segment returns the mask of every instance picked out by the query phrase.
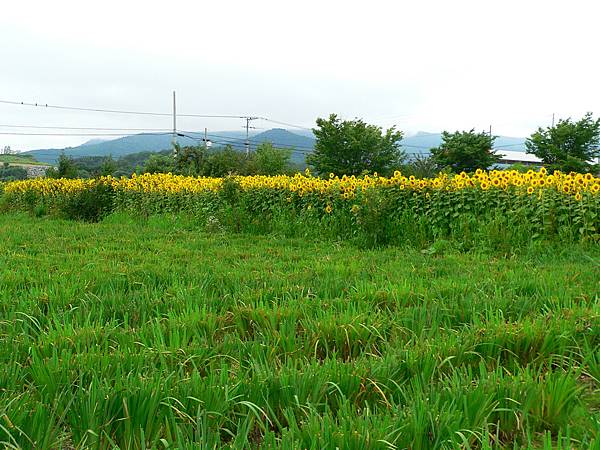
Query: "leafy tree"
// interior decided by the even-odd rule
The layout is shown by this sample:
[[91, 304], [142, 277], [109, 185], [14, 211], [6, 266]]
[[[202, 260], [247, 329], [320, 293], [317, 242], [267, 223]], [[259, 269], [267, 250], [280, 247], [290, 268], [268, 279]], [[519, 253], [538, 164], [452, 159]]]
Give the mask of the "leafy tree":
[[472, 129], [468, 131], [450, 133], [445, 131], [442, 134], [442, 142], [439, 147], [431, 149], [433, 161], [440, 167], [449, 167], [455, 172], [472, 172], [478, 169], [487, 169], [501, 160], [501, 156], [494, 153], [492, 149], [496, 137], [484, 132], [477, 133]]
[[72, 158], [62, 153], [59, 157], [58, 165], [56, 168], [52, 167], [47, 170], [46, 176], [50, 178], [78, 178], [78, 168], [76, 164]]
[[10, 166], [6, 161], [0, 169], [0, 181], [5, 181], [23, 180], [27, 178], [27, 171], [25, 168], [17, 166]]
[[111, 157], [113, 156], [108, 156], [108, 157], [104, 159], [101, 166], [99, 175], [103, 176], [107, 176], [112, 175], [115, 173], [118, 168], [116, 161]]
[[162, 173], [175, 172], [174, 168], [175, 166], [173, 157], [168, 155], [158, 154], [154, 154], [149, 157], [145, 162], [143, 168], [143, 173]]
[[403, 136], [402, 132], [396, 131], [393, 126], [384, 133], [381, 128], [374, 125], [370, 125], [359, 119], [348, 121], [341, 121], [335, 114], [331, 114], [328, 119], [317, 118], [317, 128], [313, 129], [316, 140], [314, 152], [307, 157], [307, 162], [314, 167], [319, 174], [335, 173], [341, 175], [360, 175], [366, 172], [377, 172], [383, 174], [387, 174], [404, 160], [405, 156], [400, 147], [400, 142]]
[[288, 173], [290, 169], [291, 150], [275, 148], [271, 143], [265, 142], [258, 146], [252, 156], [253, 173], [260, 175], [275, 175]]
[[206, 158], [206, 153], [204, 147], [200, 146], [188, 146], [182, 147], [175, 143], [174, 149], [175, 157], [174, 168], [176, 173], [187, 175], [198, 175], [202, 173]]
[[245, 175], [249, 173], [248, 167], [250, 158], [247, 157], [245, 153], [235, 150], [232, 146], [228, 145], [222, 149], [212, 151], [207, 158], [206, 164], [203, 170], [202, 174], [206, 176], [221, 177], [227, 176], [229, 174]]
[[549, 168], [561, 170], [566, 172], [573, 171], [587, 172], [595, 170], [593, 161], [600, 156], [600, 119], [594, 120], [591, 113], [587, 113], [581, 120], [574, 122], [569, 118], [565, 120], [561, 120], [554, 126], [544, 129], [540, 128], [528, 138], [526, 142], [527, 152], [535, 155], [543, 161]]

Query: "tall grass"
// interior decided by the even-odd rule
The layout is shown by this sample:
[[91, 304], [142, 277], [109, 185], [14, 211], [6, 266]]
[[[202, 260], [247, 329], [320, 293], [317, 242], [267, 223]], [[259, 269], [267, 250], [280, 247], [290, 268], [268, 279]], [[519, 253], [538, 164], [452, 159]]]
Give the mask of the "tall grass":
[[203, 232], [193, 221], [173, 215], [142, 218], [115, 214], [96, 224], [10, 214], [0, 216], [3, 237], [0, 255], [0, 444], [8, 448], [412, 448], [593, 448], [600, 443], [600, 362], [599, 249], [590, 245], [530, 246], [510, 257], [472, 250], [468, 254], [442, 242], [423, 252], [407, 246], [365, 251], [326, 240]]

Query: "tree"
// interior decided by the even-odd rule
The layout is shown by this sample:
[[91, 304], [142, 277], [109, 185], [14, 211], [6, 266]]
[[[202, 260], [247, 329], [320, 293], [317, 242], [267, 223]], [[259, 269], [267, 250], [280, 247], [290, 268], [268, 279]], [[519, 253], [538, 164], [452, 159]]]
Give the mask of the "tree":
[[174, 168], [176, 172], [185, 175], [201, 175], [206, 158], [206, 153], [204, 147], [200, 146], [188, 146], [182, 147], [175, 143], [174, 151], [175, 155]]
[[5, 181], [23, 180], [27, 178], [28, 174], [26, 169], [22, 167], [16, 166], [11, 166], [5, 162], [1, 168], [0, 166], [0, 181], [7, 182]]
[[72, 158], [67, 156], [63, 152], [59, 157], [58, 166], [49, 168], [46, 173], [46, 176], [50, 178], [78, 178], [78, 168], [76, 164]]
[[328, 119], [317, 118], [317, 128], [313, 129], [316, 140], [314, 152], [307, 157], [307, 162], [314, 167], [319, 174], [334, 173], [340, 175], [360, 175], [366, 172], [377, 172], [385, 175], [390, 172], [404, 160], [405, 156], [400, 147], [400, 142], [403, 136], [402, 132], [396, 131], [393, 126], [384, 133], [381, 128], [374, 125], [370, 125], [359, 119], [348, 121], [341, 121], [335, 114], [331, 114]]
[[248, 174], [249, 159], [245, 153], [235, 150], [230, 144], [221, 149], [211, 151], [208, 156], [205, 167], [202, 175], [216, 177], [223, 177], [230, 174], [243, 175]]
[[159, 154], [153, 154], [148, 157], [144, 164], [143, 169], [143, 173], [165, 173], [174, 172], [174, 161], [173, 157], [169, 155]]
[[470, 131], [466, 131], [450, 133], [445, 131], [442, 134], [442, 142], [439, 147], [431, 149], [432, 157], [436, 164], [440, 167], [448, 167], [457, 173], [464, 171], [467, 172], [472, 172], [479, 168], [485, 170], [501, 160], [501, 156], [494, 153], [492, 149], [496, 137], [485, 132], [477, 133], [472, 128]]
[[99, 174], [102, 176], [106, 176], [113, 175], [115, 171], [116, 171], [118, 167], [116, 162], [112, 157], [110, 154], [108, 157], [104, 158], [104, 159], [101, 166]]
[[572, 123], [571, 118], [561, 120], [554, 126], [544, 129], [540, 128], [527, 139], [526, 144], [527, 152], [533, 154], [542, 160], [542, 162], [550, 168], [567, 172], [572, 171], [588, 172], [594, 170], [594, 159], [600, 157], [600, 119], [594, 120], [591, 113], [587, 113], [581, 120]]
[[264, 142], [257, 147], [253, 155], [253, 173], [260, 175], [274, 175], [283, 174], [289, 171], [290, 167], [291, 150], [275, 148], [270, 142]]

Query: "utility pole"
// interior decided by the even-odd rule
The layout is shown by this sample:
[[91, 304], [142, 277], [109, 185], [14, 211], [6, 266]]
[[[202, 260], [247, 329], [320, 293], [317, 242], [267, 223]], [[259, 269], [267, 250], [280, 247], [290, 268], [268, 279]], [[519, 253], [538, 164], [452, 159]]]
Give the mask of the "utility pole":
[[554, 128], [555, 124], [555, 113], [553, 113], [552, 116], [552, 128]]
[[246, 131], [246, 139], [245, 144], [246, 154], [248, 157], [250, 149], [249, 134], [249, 129], [253, 129], [255, 128], [250, 126], [250, 121], [258, 119], [258, 117], [246, 117], [246, 127], [245, 125]]
[[205, 128], [204, 133], [204, 149], [207, 150], [207, 142], [208, 144], [207, 135], [207, 128]]
[[177, 140], [176, 119], [176, 94], [174, 90], [173, 93], [173, 130], [172, 143], [175, 150], [175, 145], [177, 144]]

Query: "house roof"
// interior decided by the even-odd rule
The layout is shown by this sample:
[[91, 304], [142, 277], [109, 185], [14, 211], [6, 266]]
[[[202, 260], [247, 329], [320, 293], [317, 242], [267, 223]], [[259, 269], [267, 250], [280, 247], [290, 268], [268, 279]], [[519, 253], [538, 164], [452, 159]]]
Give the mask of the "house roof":
[[501, 150], [496, 153], [501, 155], [503, 161], [515, 161], [533, 163], [540, 163], [542, 160], [534, 155], [523, 152], [515, 151], [511, 151]]

